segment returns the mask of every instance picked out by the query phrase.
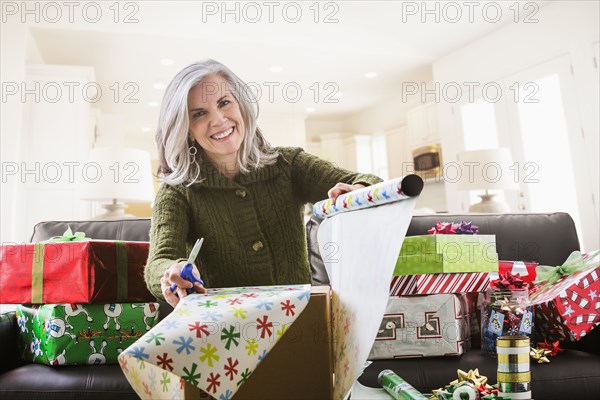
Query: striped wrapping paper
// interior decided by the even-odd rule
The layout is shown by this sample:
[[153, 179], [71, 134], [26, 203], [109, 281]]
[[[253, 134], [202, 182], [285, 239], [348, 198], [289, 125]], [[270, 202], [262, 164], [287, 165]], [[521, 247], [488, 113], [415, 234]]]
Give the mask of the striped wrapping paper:
[[419, 294], [459, 293], [480, 292], [484, 292], [489, 286], [489, 273], [485, 272], [479, 273], [453, 273], [431, 274], [397, 276], [393, 276], [390, 288], [390, 295], [395, 296]]

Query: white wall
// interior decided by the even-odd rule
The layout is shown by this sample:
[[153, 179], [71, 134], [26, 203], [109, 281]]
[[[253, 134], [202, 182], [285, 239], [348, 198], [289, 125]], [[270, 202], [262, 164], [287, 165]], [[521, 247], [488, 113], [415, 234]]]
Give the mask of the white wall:
[[306, 136], [305, 119], [303, 116], [283, 115], [280, 114], [276, 115], [264, 113], [259, 116], [258, 125], [268, 141], [274, 146], [286, 146], [301, 147], [305, 148], [306, 144]]
[[430, 82], [433, 78], [432, 71], [429, 66], [413, 72], [406, 74], [402, 80], [402, 84], [397, 85], [397, 95], [384, 101], [379, 104], [357, 113], [343, 121], [343, 130], [359, 134], [369, 134], [373, 135], [382, 134], [387, 130], [406, 125], [406, 112], [410, 109], [423, 104], [420, 97], [407, 95], [405, 100], [402, 92], [403, 84], [414, 83], [418, 85], [424, 82]]
[[[542, 7], [536, 15], [538, 23], [516, 23], [502, 28], [440, 59], [433, 64], [434, 81], [442, 85], [449, 82], [477, 82], [482, 83], [498, 81], [507, 76], [559, 56], [567, 54], [571, 61], [577, 93], [580, 122], [585, 133], [585, 153], [578, 156], [587, 158], [587, 177], [578, 177], [581, 182], [590, 182], [596, 201], [596, 216], [587, 215], [583, 218], [594, 218], [598, 220], [598, 187], [600, 168], [598, 154], [599, 143], [598, 134], [598, 71], [593, 62], [593, 43], [599, 40], [598, 16], [600, 12], [599, 2], [577, 1], [579, 2], [553, 2]], [[452, 103], [442, 102], [438, 105], [438, 118], [443, 150], [444, 162], [456, 161], [456, 154], [464, 148], [461, 131]], [[445, 185], [448, 196], [448, 207], [450, 212], [461, 212], [460, 204], [467, 194], [458, 192], [455, 185]], [[598, 234], [592, 232], [588, 229], [586, 241], [589, 248], [598, 248]]]
[[[22, 129], [23, 109], [21, 98], [18, 94], [13, 96], [8, 96], [0, 102], [1, 111], [0, 126], [0, 160], [2, 168], [2, 178], [0, 194], [0, 242], [15, 241], [15, 227], [18, 222], [14, 218], [17, 204], [16, 197], [20, 182], [20, 174], [12, 175], [7, 175], [7, 168], [14, 163], [18, 165], [21, 161], [19, 157], [20, 150], [19, 135]], [[2, 55], [0, 62], [0, 79], [3, 85], [13, 82], [17, 83], [25, 81], [25, 64], [27, 44], [27, 29], [25, 25], [18, 22], [14, 19], [10, 19], [7, 23], [0, 24]], [[2, 93], [6, 94], [3, 87]]]

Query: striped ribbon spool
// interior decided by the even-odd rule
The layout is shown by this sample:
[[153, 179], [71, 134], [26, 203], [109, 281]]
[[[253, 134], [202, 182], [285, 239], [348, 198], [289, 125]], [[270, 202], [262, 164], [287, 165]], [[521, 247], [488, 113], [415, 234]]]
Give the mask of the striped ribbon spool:
[[515, 400], [531, 400], [531, 389], [530, 384], [531, 378], [529, 357], [530, 343], [529, 337], [525, 336], [502, 336], [497, 339], [497, 347], [498, 367], [497, 378], [500, 395], [509, 397]]

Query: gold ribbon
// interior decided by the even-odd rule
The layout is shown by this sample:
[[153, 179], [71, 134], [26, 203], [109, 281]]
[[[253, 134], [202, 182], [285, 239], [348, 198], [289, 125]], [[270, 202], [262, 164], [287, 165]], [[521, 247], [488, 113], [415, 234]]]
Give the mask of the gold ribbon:
[[499, 363], [508, 364], [525, 363], [529, 361], [529, 359], [530, 355], [526, 353], [523, 353], [519, 354], [497, 354], [498, 362]]
[[504, 336], [497, 339], [497, 347], [507, 348], [522, 347], [530, 347], [530, 339], [525, 336], [514, 336], [512, 337], [508, 336]]
[[537, 363], [550, 363], [549, 357], [547, 356], [551, 354], [551, 350], [546, 350], [543, 348], [539, 347], [537, 348], [531, 348], [529, 354], [529, 356], [533, 359], [537, 361]]
[[464, 381], [470, 382], [471, 383], [478, 387], [481, 385], [486, 386], [487, 380], [489, 379], [485, 376], [480, 375], [477, 368], [474, 370], [470, 370], [466, 372], [462, 370], [457, 370], [458, 379], [451, 382], [450, 381], [450, 385], [455, 385]]
[[45, 248], [44, 244], [40, 243], [34, 243], [34, 249], [32, 265], [31, 297], [31, 302], [34, 304], [43, 304], [43, 277], [44, 255]]
[[525, 372], [511, 373], [497, 372], [497, 382], [508, 382], [512, 383], [531, 382], [531, 371]]

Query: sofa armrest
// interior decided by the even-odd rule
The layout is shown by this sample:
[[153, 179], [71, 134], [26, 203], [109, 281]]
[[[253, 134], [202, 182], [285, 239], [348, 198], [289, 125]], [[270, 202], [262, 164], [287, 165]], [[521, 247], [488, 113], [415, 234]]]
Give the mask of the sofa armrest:
[[18, 347], [18, 328], [16, 314], [15, 310], [10, 312], [0, 313], [0, 373], [3, 373], [17, 367], [22, 363], [19, 356]]

